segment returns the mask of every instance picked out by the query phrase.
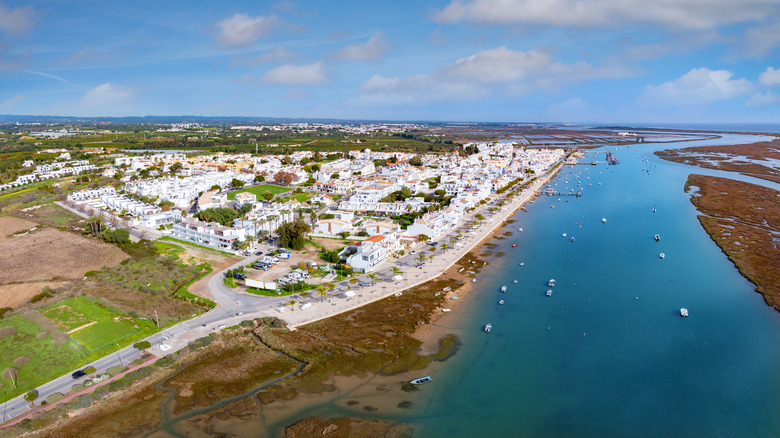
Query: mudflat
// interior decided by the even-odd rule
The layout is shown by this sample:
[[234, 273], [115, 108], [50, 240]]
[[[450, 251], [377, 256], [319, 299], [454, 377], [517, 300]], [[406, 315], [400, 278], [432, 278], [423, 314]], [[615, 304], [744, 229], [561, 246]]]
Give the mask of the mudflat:
[[780, 192], [772, 189], [753, 184], [722, 178], [694, 174], [689, 176], [685, 186], [686, 192], [694, 192], [691, 201], [701, 213], [698, 217], [703, 227], [744, 276], [757, 286], [756, 291], [762, 294], [767, 304], [780, 311], [780, 250], [776, 236], [780, 233]]

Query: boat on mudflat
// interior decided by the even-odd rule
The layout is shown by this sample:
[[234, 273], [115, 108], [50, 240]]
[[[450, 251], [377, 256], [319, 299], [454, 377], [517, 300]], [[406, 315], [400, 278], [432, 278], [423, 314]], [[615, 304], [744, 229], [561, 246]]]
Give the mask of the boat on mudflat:
[[432, 379], [432, 377], [431, 376], [427, 376], [421, 378], [415, 379], [409, 382], [409, 383], [413, 385], [417, 385], [427, 383], [431, 381]]

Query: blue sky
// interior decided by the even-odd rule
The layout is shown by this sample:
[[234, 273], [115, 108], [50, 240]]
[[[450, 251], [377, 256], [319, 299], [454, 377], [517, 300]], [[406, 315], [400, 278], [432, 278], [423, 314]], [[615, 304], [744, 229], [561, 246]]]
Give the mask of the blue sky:
[[549, 0], [333, 1], [227, 2], [199, 1], [0, 1], [0, 114], [96, 116], [163, 115], [246, 116], [529, 122], [778, 122], [780, 114], [780, 0]]

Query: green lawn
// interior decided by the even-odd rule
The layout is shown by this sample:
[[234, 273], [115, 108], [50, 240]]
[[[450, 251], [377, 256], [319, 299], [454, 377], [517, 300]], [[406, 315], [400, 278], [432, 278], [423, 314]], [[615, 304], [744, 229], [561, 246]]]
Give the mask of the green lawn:
[[257, 196], [258, 200], [262, 200], [262, 194], [265, 192], [269, 192], [275, 195], [287, 192], [293, 189], [272, 185], [264, 184], [262, 185], [256, 186], [238, 190], [228, 193], [228, 200], [234, 200], [236, 195], [239, 193], [246, 192], [254, 193]]
[[[0, 320], [0, 327], [15, 327], [18, 333], [0, 339], [0, 367], [4, 369], [13, 367], [19, 370], [19, 375], [16, 389], [10, 380], [4, 379], [0, 380], [0, 391], [7, 392], [8, 399], [29, 391], [50, 380], [75, 369], [89, 360], [91, 352], [70, 341], [62, 345], [55, 345], [54, 340], [50, 337], [39, 339], [38, 334], [42, 331], [39, 325], [25, 319], [20, 315], [14, 315]], [[31, 358], [28, 364], [18, 365], [13, 362], [22, 357]]]
[[314, 197], [314, 194], [305, 192], [303, 193], [296, 193], [289, 196], [290, 199], [298, 200], [297, 201], [302, 203], [307, 201], [313, 197]]
[[116, 348], [115, 343], [125, 346], [131, 342], [145, 337], [154, 333], [156, 330], [155, 324], [151, 321], [138, 319], [133, 319], [129, 317], [118, 317], [104, 320], [76, 332], [71, 335], [77, 342], [94, 351], [109, 350]]
[[113, 317], [114, 313], [100, 303], [83, 295], [65, 300], [59, 303], [53, 304], [41, 309], [43, 314], [57, 325], [63, 332], [67, 332], [76, 328], [92, 322], [99, 321]]

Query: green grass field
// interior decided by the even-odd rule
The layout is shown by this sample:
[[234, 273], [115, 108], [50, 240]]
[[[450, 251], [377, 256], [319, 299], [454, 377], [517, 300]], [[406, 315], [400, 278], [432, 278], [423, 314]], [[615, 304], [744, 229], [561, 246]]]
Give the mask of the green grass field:
[[154, 323], [148, 320], [134, 319], [127, 317], [114, 318], [106, 319], [76, 332], [71, 335], [76, 341], [93, 351], [110, 350], [116, 348], [116, 342], [123, 347], [133, 341], [141, 339], [156, 332], [156, 328]]
[[262, 185], [256, 186], [238, 190], [228, 193], [228, 200], [234, 200], [236, 195], [239, 193], [246, 192], [254, 193], [260, 201], [262, 198], [262, 194], [265, 192], [269, 192], [275, 195], [280, 193], [284, 193], [293, 189], [289, 188], [281, 187], [273, 185], [264, 184]]
[[101, 321], [113, 317], [114, 313], [100, 303], [83, 296], [71, 298], [56, 304], [53, 304], [42, 309], [42, 313], [56, 324], [63, 332], [67, 332], [76, 328], [92, 322]]
[[313, 197], [314, 197], [314, 194], [305, 192], [303, 193], [297, 193], [291, 195], [287, 198], [296, 200], [302, 203], [307, 201]]
[[[10, 379], [0, 379], [0, 391], [5, 392], [9, 399], [33, 389], [37, 386], [71, 371], [90, 360], [91, 352], [70, 341], [62, 345], [56, 345], [51, 337], [39, 339], [38, 334], [42, 332], [39, 325], [25, 319], [19, 314], [0, 320], [0, 327], [15, 327], [18, 333], [0, 339], [0, 367], [4, 369], [13, 367], [19, 370], [19, 375], [15, 389]], [[20, 358], [30, 358], [29, 363], [18, 366]]]

